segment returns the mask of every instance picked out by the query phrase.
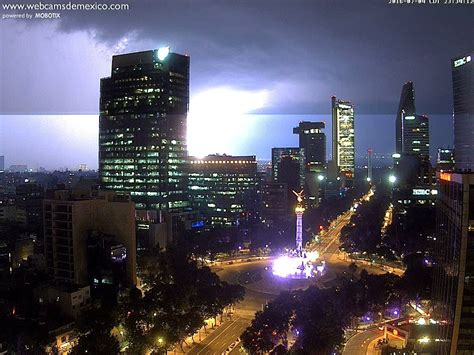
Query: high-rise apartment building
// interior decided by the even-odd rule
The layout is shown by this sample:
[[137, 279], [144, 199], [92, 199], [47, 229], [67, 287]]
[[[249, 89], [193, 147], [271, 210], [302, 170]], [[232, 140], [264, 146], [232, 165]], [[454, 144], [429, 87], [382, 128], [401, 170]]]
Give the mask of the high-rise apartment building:
[[346, 187], [351, 185], [354, 177], [355, 167], [355, 140], [354, 117], [354, 108], [351, 102], [338, 99], [334, 96], [332, 98], [332, 156], [334, 166], [335, 164], [336, 174], [344, 179]]
[[203, 158], [190, 157], [188, 169], [189, 181], [189, 191], [194, 208], [204, 217], [208, 226], [237, 226], [255, 219], [258, 207], [257, 202], [257, 164], [255, 156], [210, 155]]
[[439, 189], [437, 203], [437, 242], [435, 260], [433, 287], [433, 318], [440, 321], [439, 332], [436, 337], [437, 354], [447, 354], [456, 355], [471, 354], [474, 347], [474, 207], [474, 173], [463, 173], [438, 172]]
[[187, 155], [186, 140], [186, 124], [189, 101], [189, 80], [190, 60], [188, 56], [173, 53], [167, 48], [113, 56], [111, 77], [101, 79], [100, 98], [99, 141], [99, 172], [102, 189], [128, 193], [136, 204], [138, 210], [177, 211], [190, 206], [186, 192], [185, 159]]
[[454, 123], [455, 168], [458, 170], [469, 170], [474, 171], [474, 59], [474, 51], [469, 52], [452, 60], [453, 101]]
[[136, 284], [136, 246], [135, 223], [135, 205], [127, 195], [121, 195], [111, 192], [105, 192], [74, 190], [59, 190], [50, 192], [43, 203], [44, 215], [44, 227], [45, 255], [47, 271], [57, 280], [76, 285], [87, 285], [89, 281], [89, 268], [88, 241], [98, 233], [104, 233], [110, 236], [115, 242], [116, 249], [124, 251], [119, 255], [110, 255], [118, 262], [125, 262], [126, 270], [124, 283], [131, 285]]

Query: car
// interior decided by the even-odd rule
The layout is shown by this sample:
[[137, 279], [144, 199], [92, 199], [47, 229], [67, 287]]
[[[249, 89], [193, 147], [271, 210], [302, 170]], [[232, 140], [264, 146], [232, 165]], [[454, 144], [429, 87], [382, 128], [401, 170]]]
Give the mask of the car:
[[226, 264], [231, 265], [235, 262], [231, 261], [230, 261]]

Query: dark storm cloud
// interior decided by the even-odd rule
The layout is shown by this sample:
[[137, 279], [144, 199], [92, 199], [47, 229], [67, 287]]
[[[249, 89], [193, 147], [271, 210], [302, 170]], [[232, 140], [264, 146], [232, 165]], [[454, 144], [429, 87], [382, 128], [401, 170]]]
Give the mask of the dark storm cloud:
[[400, 6], [388, 5], [386, 0], [249, 0], [202, 0], [130, 1], [131, 11], [118, 13], [82, 13], [67, 17], [61, 24], [61, 30], [68, 31], [94, 29], [101, 40], [113, 43], [126, 34], [135, 31], [138, 39], [146, 39], [157, 44], [169, 43], [178, 51], [189, 53], [192, 58], [193, 88], [221, 85], [229, 85], [250, 89], [279, 87], [275, 102], [266, 110], [276, 113], [328, 112], [328, 98], [333, 94], [353, 100], [357, 105], [359, 112], [393, 112], [396, 108], [399, 94], [403, 81], [414, 80], [417, 93], [418, 106], [421, 112], [442, 113], [451, 112], [450, 58], [466, 51], [474, 44], [473, 6]]
[[[273, 93], [264, 113], [329, 113], [329, 97], [334, 95], [354, 101], [358, 113], [395, 113], [402, 84], [409, 79], [415, 82], [418, 110], [425, 113], [451, 113], [450, 58], [468, 50], [474, 43], [473, 6], [388, 5], [386, 0], [151, 0], [114, 0], [113, 3], [126, 2], [130, 4], [130, 11], [82, 11], [63, 13], [57, 31], [72, 34], [82, 31], [90, 31], [99, 41], [112, 47], [125, 36], [130, 37], [129, 46], [124, 50], [142, 50], [169, 44], [174, 51], [191, 54], [192, 62], [192, 93], [214, 86], [230, 86], [243, 89], [268, 89]], [[97, 112], [98, 92], [93, 92], [81, 106], [86, 113]], [[50, 106], [61, 112], [70, 112], [74, 99], [65, 99]], [[52, 101], [44, 91], [36, 93], [41, 100]], [[82, 87], [81, 76], [76, 73], [74, 79], [78, 88]], [[64, 43], [64, 48], [73, 47], [76, 43]], [[40, 24], [34, 31], [41, 31]], [[85, 94], [78, 89], [77, 95]]]

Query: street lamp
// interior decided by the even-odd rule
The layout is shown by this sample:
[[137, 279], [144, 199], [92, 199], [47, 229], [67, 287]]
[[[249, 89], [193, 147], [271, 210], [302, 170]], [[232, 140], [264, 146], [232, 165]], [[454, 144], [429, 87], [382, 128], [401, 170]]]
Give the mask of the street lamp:
[[389, 178], [388, 177], [390, 183], [394, 184], [397, 180], [396, 176], [394, 175], [390, 175]]

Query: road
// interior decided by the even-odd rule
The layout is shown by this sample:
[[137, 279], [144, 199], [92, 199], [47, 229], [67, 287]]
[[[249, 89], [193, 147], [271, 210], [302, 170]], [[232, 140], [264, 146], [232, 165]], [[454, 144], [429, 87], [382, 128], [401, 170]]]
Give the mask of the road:
[[[343, 355], [381, 355], [381, 350], [376, 348], [377, 341], [383, 338], [384, 331], [377, 329], [371, 329], [359, 333], [350, 338], [347, 342], [343, 351]], [[390, 346], [401, 349], [403, 346], [403, 341], [398, 338], [394, 337], [389, 334], [387, 334]]]
[[[256, 311], [261, 310], [265, 304], [275, 298], [279, 291], [294, 287], [295, 284], [284, 280], [272, 280], [270, 287], [250, 287], [253, 285], [246, 285], [246, 294], [244, 300], [237, 305], [235, 312], [234, 319], [226, 322], [212, 333], [205, 338], [202, 343], [195, 345], [188, 353], [196, 355], [215, 354], [221, 354], [227, 350], [230, 344], [234, 343], [243, 331], [251, 322]], [[351, 217], [354, 212], [350, 210], [339, 216], [332, 224], [327, 231], [322, 235], [320, 244], [310, 246], [310, 250], [318, 250], [321, 258], [326, 261], [330, 269], [338, 272], [347, 271], [350, 261], [342, 260], [339, 254], [339, 238], [342, 228], [349, 222]], [[261, 268], [262, 272], [266, 266], [271, 266], [272, 258], [269, 259], [257, 260], [249, 262], [236, 262], [232, 264], [224, 263], [213, 268], [222, 280], [234, 284], [239, 284], [238, 278], [241, 274]], [[382, 273], [380, 269], [374, 268], [368, 272]], [[233, 354], [238, 354], [239, 345], [230, 353]]]
[[248, 325], [250, 320], [246, 319], [243, 319], [236, 315], [233, 319], [226, 322], [215, 330], [200, 343], [196, 345], [189, 351], [186, 353], [194, 355], [210, 355], [221, 354], [233, 341], [234, 343]]
[[358, 355], [377, 354], [376, 350], [373, 347], [374, 341], [383, 336], [383, 331], [376, 329], [362, 332], [355, 335], [349, 339], [343, 351], [343, 355]]

